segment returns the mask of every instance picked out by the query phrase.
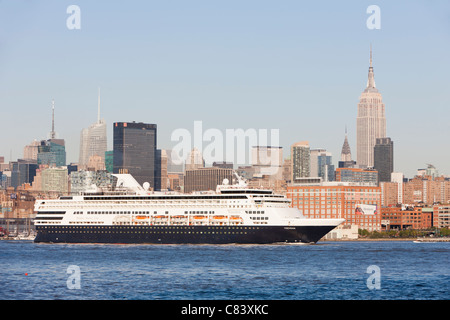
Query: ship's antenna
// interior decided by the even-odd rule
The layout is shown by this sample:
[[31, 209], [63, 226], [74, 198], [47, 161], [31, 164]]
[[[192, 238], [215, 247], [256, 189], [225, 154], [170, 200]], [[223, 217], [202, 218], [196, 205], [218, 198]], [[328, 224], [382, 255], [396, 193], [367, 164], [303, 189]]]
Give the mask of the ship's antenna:
[[239, 176], [235, 170], [233, 170], [233, 172], [237, 179], [238, 185], [243, 186], [247, 185], [246, 184], [246, 180], [240, 176]]

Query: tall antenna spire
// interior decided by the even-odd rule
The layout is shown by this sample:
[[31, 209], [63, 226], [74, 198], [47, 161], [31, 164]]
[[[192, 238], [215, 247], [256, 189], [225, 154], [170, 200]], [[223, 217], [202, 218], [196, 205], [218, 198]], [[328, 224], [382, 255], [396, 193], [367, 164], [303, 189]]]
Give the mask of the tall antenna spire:
[[98, 89], [98, 118], [97, 122], [100, 123], [100, 86]]
[[367, 90], [371, 90], [374, 91], [376, 90], [376, 86], [375, 84], [373, 68], [372, 61], [372, 44], [370, 44], [370, 62], [368, 78], [366, 91]]
[[55, 108], [54, 103], [54, 99], [52, 99], [52, 129], [50, 133], [50, 137], [51, 139], [55, 139], [56, 137], [55, 129], [54, 116], [54, 112]]

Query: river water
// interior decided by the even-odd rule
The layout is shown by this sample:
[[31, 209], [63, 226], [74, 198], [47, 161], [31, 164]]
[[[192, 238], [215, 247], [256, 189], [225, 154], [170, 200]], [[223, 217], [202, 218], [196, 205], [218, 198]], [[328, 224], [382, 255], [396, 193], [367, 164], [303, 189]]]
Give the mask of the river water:
[[0, 300], [76, 300], [80, 299], [95, 300], [230, 300], [324, 300], [328, 299], [337, 300], [448, 300], [450, 284], [450, 243], [414, 243], [410, 241], [388, 241], [320, 242], [314, 245], [116, 245], [90, 244], [37, 244], [30, 241], [5, 241], [0, 241]]

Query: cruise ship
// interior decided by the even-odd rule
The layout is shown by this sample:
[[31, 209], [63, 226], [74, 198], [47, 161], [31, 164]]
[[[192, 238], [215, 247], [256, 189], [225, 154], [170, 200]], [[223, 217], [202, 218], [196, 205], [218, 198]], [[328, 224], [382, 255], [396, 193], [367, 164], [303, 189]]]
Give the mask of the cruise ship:
[[248, 188], [244, 180], [238, 178], [236, 184], [231, 184], [226, 178], [215, 192], [198, 192], [190, 194], [155, 192], [148, 191], [148, 182], [141, 187], [130, 174], [114, 174], [117, 180], [114, 191], [99, 190], [74, 196], [62, 196], [57, 199], [37, 199], [35, 205], [36, 217], [34, 222], [37, 234], [34, 242], [59, 243], [167, 244], [231, 244], [308, 243], [316, 243], [326, 234], [344, 221], [344, 219], [306, 219], [297, 208], [291, 208], [289, 199], [270, 190], [254, 189]]

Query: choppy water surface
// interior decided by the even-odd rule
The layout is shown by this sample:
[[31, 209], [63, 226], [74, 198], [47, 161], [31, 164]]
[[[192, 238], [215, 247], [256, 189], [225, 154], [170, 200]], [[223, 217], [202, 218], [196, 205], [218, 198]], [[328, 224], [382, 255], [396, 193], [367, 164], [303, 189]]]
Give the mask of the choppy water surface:
[[[449, 261], [450, 243], [418, 243], [398, 241], [384, 242], [324, 242], [314, 245], [163, 245], [37, 244], [30, 241], [0, 241], [0, 299], [103, 299], [162, 299], [166, 300], [227, 299], [315, 300], [330, 299], [384, 299], [391, 300], [406, 299], [445, 300], [450, 299], [450, 270]], [[73, 274], [69, 266], [78, 266], [80, 274]], [[375, 266], [380, 272], [371, 273], [369, 266]]]

